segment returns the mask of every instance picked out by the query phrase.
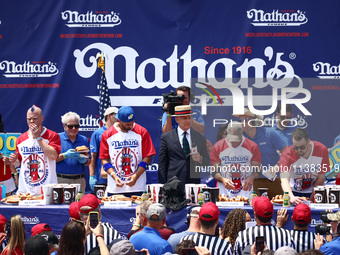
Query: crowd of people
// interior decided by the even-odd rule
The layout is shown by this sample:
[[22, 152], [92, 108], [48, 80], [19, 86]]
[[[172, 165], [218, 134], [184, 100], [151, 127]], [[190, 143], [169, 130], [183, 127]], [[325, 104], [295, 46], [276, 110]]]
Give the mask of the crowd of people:
[[[310, 140], [307, 130], [298, 128], [286, 127], [292, 116], [292, 108], [288, 104], [284, 110], [279, 106], [276, 112], [277, 124], [271, 128], [265, 128], [258, 124], [263, 120], [262, 116], [254, 114], [246, 108], [243, 114], [233, 116], [240, 119], [220, 127], [217, 136], [217, 142], [213, 145], [204, 135], [204, 120], [200, 112], [190, 106], [192, 95], [188, 87], [183, 86], [176, 89], [176, 95], [183, 95], [180, 105], [176, 105], [171, 114], [166, 104], [162, 120], [162, 133], [160, 147], [158, 154], [158, 182], [164, 184], [176, 177], [183, 185], [189, 183], [201, 183], [203, 179], [214, 178], [220, 193], [232, 198], [238, 196], [249, 198], [253, 190], [262, 187], [268, 188], [268, 197], [288, 192], [291, 204], [308, 214], [304, 203], [308, 199], [313, 200], [313, 187], [324, 185], [325, 175], [330, 169], [328, 157], [329, 149], [319, 142]], [[15, 154], [3, 155], [1, 162], [6, 170], [0, 180], [6, 187], [8, 196], [18, 184], [18, 193], [29, 193], [33, 195], [41, 195], [43, 185], [60, 183], [79, 184], [84, 194], [86, 189], [85, 171], [89, 165], [89, 184], [92, 192], [96, 184], [106, 185], [105, 195], [123, 194], [127, 196], [140, 195], [146, 190], [146, 171], [156, 151], [148, 131], [136, 122], [135, 112], [130, 106], [108, 107], [104, 113], [105, 125], [94, 132], [90, 140], [79, 133], [80, 117], [76, 112], [67, 112], [60, 118], [64, 131], [59, 134], [43, 126], [44, 117], [42, 109], [33, 104], [27, 111], [27, 131], [17, 138]], [[219, 210], [215, 204], [207, 203], [200, 207], [193, 207], [188, 214], [189, 229], [181, 234], [166, 226], [166, 210], [162, 204], [148, 203], [137, 207], [140, 211], [129, 235], [131, 243], [119, 242], [113, 243], [110, 251], [107, 247], [112, 241], [121, 239], [120, 235], [110, 223], [101, 223], [97, 229], [88, 226], [88, 213], [94, 210], [100, 215], [100, 202], [95, 196], [88, 194], [77, 203], [70, 206], [71, 221], [64, 226], [58, 248], [58, 254], [91, 253], [91, 250], [99, 247], [101, 254], [111, 253], [114, 246], [144, 250], [150, 254], [179, 253], [178, 248], [187, 249], [194, 247], [199, 254], [242, 254], [253, 253], [256, 237], [260, 235], [265, 237], [267, 250], [277, 251], [282, 247], [293, 247], [297, 253], [314, 248], [320, 243], [319, 236], [308, 232], [308, 218], [303, 224], [297, 220], [302, 214], [298, 210], [292, 219], [297, 228], [290, 232], [283, 227], [287, 214], [284, 210], [277, 226], [272, 226], [273, 207], [270, 201], [263, 196], [253, 200], [255, 227], [245, 229], [245, 222], [251, 221], [250, 214], [240, 209], [230, 212], [223, 225], [221, 233], [218, 233], [219, 221]], [[8, 243], [5, 250], [23, 253], [25, 236], [18, 234], [12, 241], [7, 234]], [[90, 154], [86, 156], [76, 150], [81, 146], [89, 147]], [[15, 230], [22, 231], [25, 227], [20, 225], [20, 216], [15, 216], [13, 220], [19, 227]], [[31, 245], [39, 243], [39, 238], [35, 237], [25, 240]], [[211, 167], [211, 172], [201, 171], [207, 165]], [[67, 236], [77, 237], [72, 244]], [[305, 245], [300, 241], [307, 237]]]

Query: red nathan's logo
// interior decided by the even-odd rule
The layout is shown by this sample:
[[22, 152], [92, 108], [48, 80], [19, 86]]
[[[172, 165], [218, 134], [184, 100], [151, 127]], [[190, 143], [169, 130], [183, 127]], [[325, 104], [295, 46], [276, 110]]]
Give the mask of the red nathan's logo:
[[300, 26], [308, 22], [308, 18], [306, 16], [305, 11], [297, 10], [272, 10], [271, 12], [267, 12], [263, 10], [259, 9], [252, 9], [247, 11], [247, 18], [251, 20], [251, 24], [254, 26]]
[[86, 13], [80, 13], [77, 11], [65, 10], [67, 11], [61, 12], [61, 18], [67, 22], [65, 25], [69, 27], [112, 27], [117, 26], [121, 24], [121, 20], [118, 13], [116, 13], [113, 11], [99, 11], [95, 12], [91, 11], [87, 11]]

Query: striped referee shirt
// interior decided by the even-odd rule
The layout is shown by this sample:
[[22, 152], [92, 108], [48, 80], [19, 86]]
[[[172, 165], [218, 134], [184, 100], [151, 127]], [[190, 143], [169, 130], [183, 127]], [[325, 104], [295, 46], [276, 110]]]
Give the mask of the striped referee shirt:
[[238, 255], [243, 253], [244, 248], [249, 245], [253, 245], [255, 241], [257, 236], [264, 236], [267, 245], [269, 249], [275, 251], [279, 248], [283, 246], [289, 246], [294, 248], [291, 236], [288, 230], [269, 225], [257, 225], [239, 232], [235, 242], [234, 249], [234, 254]]
[[[120, 234], [114, 229], [110, 223], [102, 223], [103, 232], [104, 240], [105, 244], [108, 245], [115, 239], [121, 238]], [[85, 253], [87, 254], [91, 249], [98, 246], [99, 245], [97, 241], [96, 236], [92, 233], [86, 237], [86, 249]]]
[[307, 230], [295, 230], [295, 229], [290, 231], [291, 236], [295, 247], [295, 250], [299, 253], [309, 249], [314, 249], [314, 239], [316, 238], [316, 234]]
[[231, 244], [227, 241], [212, 235], [200, 233], [195, 233], [190, 235], [182, 237], [180, 243], [184, 240], [192, 240], [197, 246], [201, 246], [205, 247], [210, 251], [211, 255], [226, 255], [224, 254], [232, 255], [233, 253]]

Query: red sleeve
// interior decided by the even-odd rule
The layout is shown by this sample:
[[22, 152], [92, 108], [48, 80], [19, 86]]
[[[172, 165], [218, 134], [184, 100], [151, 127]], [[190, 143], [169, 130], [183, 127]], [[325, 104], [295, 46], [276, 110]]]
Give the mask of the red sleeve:
[[211, 165], [213, 165], [217, 163], [220, 163], [221, 161], [219, 157], [220, 151], [221, 153], [221, 149], [223, 146], [222, 147], [221, 142], [218, 142], [213, 146], [210, 156]]
[[284, 172], [288, 172], [290, 171], [290, 167], [292, 163], [290, 159], [291, 159], [291, 157], [290, 153], [292, 149], [292, 146], [286, 148], [281, 155], [279, 161], [280, 173]]
[[52, 131], [49, 132], [51, 132], [49, 136], [48, 134], [47, 137], [45, 135], [47, 132], [42, 136], [43, 138], [48, 140], [49, 141], [48, 145], [52, 146], [56, 151], [58, 154], [59, 156], [61, 149], [61, 144], [60, 137], [56, 132]]
[[251, 160], [251, 161], [260, 162], [261, 162], [261, 153], [257, 144], [255, 143], [253, 143], [252, 146], [252, 150], [253, 156]]
[[108, 129], [104, 131], [102, 135], [101, 140], [99, 154], [99, 158], [101, 159], [105, 159], [110, 158], [108, 146], [107, 141], [109, 129]]
[[146, 157], [150, 157], [156, 154], [151, 138], [147, 130], [143, 128], [142, 139], [142, 158]]

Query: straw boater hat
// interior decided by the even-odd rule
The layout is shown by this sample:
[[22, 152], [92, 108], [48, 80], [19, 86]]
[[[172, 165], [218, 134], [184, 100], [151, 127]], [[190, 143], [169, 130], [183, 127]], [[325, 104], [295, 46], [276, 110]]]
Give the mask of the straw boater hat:
[[244, 108], [244, 114], [233, 114], [233, 116], [240, 118], [242, 116], [248, 116], [254, 118], [259, 118], [257, 119], [263, 120], [263, 116], [259, 115], [257, 115], [251, 112], [248, 108]]
[[176, 106], [175, 109], [175, 114], [171, 116], [174, 117], [184, 116], [197, 114], [193, 112], [192, 113], [191, 106], [189, 105], [179, 105], [181, 106]]

